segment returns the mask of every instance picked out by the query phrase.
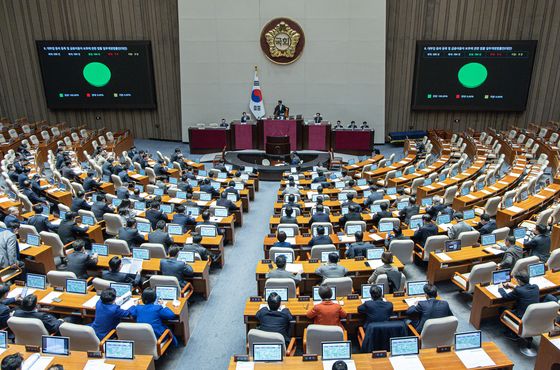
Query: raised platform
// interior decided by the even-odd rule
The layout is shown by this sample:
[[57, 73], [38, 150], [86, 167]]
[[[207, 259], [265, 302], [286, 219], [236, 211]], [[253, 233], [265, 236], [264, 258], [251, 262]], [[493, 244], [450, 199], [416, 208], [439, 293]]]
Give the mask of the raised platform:
[[[225, 153], [225, 162], [236, 167], [245, 166], [249, 166], [255, 168], [259, 172], [261, 180], [270, 181], [277, 181], [281, 179], [284, 172], [289, 171], [292, 166], [283, 164], [284, 160], [289, 160], [289, 157], [283, 158], [283, 157], [267, 155], [264, 151], [258, 150], [245, 150], [241, 151], [230, 151]], [[323, 152], [306, 151], [297, 153], [303, 162], [300, 167], [304, 170], [312, 169], [315, 166], [321, 166], [328, 167], [330, 158], [328, 152]], [[270, 164], [263, 165], [263, 160], [267, 160]]]

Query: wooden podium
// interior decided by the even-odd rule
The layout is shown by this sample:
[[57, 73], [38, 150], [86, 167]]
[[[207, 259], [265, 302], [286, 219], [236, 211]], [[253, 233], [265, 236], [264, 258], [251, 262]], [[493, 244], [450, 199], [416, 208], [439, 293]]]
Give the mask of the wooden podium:
[[290, 136], [266, 136], [266, 148], [265, 152], [269, 155], [280, 156], [290, 155]]

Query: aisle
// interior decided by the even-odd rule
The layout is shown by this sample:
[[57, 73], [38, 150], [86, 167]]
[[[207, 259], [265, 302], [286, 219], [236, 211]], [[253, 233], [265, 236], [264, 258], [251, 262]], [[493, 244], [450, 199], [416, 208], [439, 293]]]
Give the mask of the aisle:
[[278, 182], [267, 182], [261, 181], [260, 190], [255, 195], [255, 200], [250, 205], [250, 212], [245, 214], [243, 227], [236, 229], [236, 241], [234, 246], [229, 246], [225, 248], [226, 263], [223, 270], [216, 269], [211, 271], [211, 294], [208, 301], [199, 300], [190, 307], [190, 320], [191, 337], [186, 348], [182, 347], [172, 350], [170, 354], [158, 364], [158, 368], [167, 369], [189, 369], [198, 370], [227, 368], [231, 354], [245, 353], [245, 327], [243, 323], [243, 312], [246, 299], [250, 296], [256, 294], [255, 267], [258, 260], [263, 258], [262, 240], [268, 232], [268, 222], [273, 210], [273, 204], [278, 186]]

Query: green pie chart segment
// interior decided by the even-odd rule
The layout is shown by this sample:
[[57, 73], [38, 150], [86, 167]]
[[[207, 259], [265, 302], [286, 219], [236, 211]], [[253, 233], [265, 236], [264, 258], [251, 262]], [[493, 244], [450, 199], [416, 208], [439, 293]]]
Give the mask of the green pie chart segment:
[[483, 84], [487, 80], [488, 72], [485, 66], [479, 63], [474, 62], [463, 65], [460, 69], [458, 73], [458, 77], [459, 81], [464, 87], [469, 88], [476, 88]]
[[91, 85], [95, 87], [102, 87], [106, 85], [110, 81], [111, 77], [111, 72], [109, 68], [105, 64], [98, 62], [91, 62], [86, 65], [83, 70], [83, 75], [86, 81]]

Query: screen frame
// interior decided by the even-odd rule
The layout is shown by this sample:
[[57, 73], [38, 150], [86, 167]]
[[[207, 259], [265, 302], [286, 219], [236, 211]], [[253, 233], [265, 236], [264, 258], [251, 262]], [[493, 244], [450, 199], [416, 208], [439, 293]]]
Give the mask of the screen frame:
[[[70, 342], [69, 344], [70, 339], [69, 337], [61, 336], [46, 335], [42, 335], [41, 338], [41, 353], [46, 354], [58, 356], [68, 356], [70, 353]], [[45, 342], [47, 338], [55, 338], [64, 341], [66, 344], [66, 349], [65, 353], [57, 353], [51, 352], [46, 350], [45, 346]]]
[[[122, 340], [108, 340], [104, 343], [103, 350], [104, 357], [107, 359], [120, 360], [132, 360], [134, 359], [135, 349], [135, 345], [134, 341]], [[106, 347], [108, 343], [112, 343], [115, 342], [123, 342], [130, 343], [132, 347], [132, 357], [128, 357], [124, 358], [122, 357], [108, 356], [107, 353]]]

